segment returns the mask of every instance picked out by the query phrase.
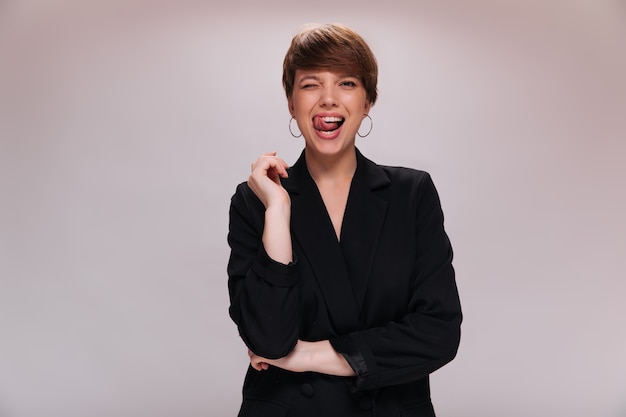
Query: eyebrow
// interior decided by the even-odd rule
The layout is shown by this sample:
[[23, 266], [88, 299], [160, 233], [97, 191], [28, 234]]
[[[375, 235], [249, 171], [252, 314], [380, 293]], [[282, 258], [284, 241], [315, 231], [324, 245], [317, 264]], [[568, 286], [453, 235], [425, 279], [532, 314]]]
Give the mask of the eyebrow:
[[[319, 77], [313, 74], [308, 74], [310, 75], [304, 75], [296, 81], [301, 82], [307, 80], [321, 81]], [[337, 78], [341, 79], [348, 78], [353, 78], [358, 80], [359, 78], [358, 76], [354, 75], [350, 75], [346, 73], [347, 74], [337, 74]]]
[[298, 79], [298, 82], [301, 82], [305, 80], [312, 80], [319, 81], [319, 77], [318, 77], [314, 75], [305, 75]]

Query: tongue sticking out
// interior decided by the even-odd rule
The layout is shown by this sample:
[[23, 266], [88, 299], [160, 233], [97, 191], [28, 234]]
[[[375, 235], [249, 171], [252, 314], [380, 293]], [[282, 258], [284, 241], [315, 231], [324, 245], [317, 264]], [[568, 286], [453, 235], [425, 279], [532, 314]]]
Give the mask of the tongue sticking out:
[[329, 122], [324, 121], [323, 118], [319, 117], [315, 117], [314, 120], [314, 128], [318, 130], [325, 131], [331, 131], [335, 130], [340, 127], [343, 121]]

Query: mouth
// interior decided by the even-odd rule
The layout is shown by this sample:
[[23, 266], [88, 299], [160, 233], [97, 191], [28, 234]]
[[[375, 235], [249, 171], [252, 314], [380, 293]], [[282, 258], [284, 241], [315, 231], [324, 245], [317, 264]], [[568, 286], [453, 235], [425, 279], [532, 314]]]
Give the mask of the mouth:
[[313, 127], [323, 135], [330, 136], [340, 128], [345, 121], [345, 118], [336, 116], [315, 116], [313, 120]]

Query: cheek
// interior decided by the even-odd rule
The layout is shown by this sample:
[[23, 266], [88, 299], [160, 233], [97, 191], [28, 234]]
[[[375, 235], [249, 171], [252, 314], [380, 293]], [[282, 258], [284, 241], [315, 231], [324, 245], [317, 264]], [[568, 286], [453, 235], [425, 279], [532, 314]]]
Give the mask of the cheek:
[[361, 94], [356, 94], [346, 95], [344, 98], [344, 102], [354, 111], [364, 114], [367, 113], [369, 105], [364, 92]]
[[301, 94], [294, 94], [291, 103], [291, 109], [297, 113], [305, 113], [309, 111], [311, 107], [317, 102], [315, 97], [311, 94], [305, 94], [299, 93]]

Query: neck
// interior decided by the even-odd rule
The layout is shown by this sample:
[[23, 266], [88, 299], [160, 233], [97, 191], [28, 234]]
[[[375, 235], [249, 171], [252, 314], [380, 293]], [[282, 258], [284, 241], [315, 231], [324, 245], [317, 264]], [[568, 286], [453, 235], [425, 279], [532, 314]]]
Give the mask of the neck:
[[355, 148], [351, 148], [342, 153], [328, 156], [326, 155], [320, 155], [305, 151], [305, 158], [310, 175], [316, 183], [325, 182], [332, 182], [346, 180], [351, 180], [355, 173], [357, 164]]

